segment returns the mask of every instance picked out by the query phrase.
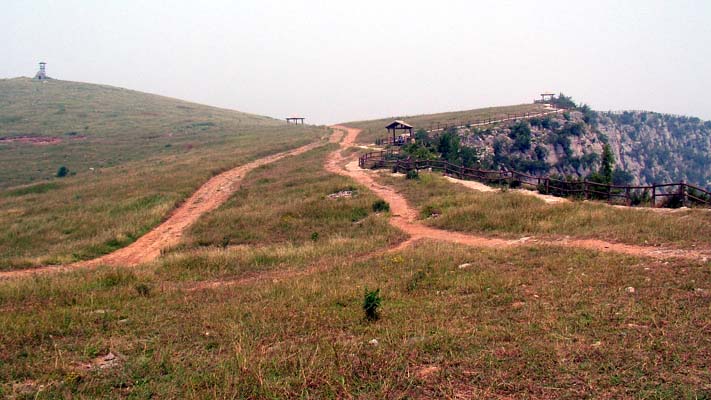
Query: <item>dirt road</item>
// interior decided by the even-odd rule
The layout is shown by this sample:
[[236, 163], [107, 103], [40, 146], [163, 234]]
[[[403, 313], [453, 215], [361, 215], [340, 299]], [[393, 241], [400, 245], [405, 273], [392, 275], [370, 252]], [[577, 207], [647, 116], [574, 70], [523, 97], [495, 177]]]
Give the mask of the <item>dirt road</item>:
[[[599, 251], [614, 252], [638, 256], [650, 257], [659, 259], [680, 258], [698, 260], [711, 259], [711, 254], [695, 250], [666, 249], [655, 247], [648, 247], [606, 242], [601, 240], [589, 239], [578, 239], [568, 238], [554, 241], [527, 237], [516, 240], [509, 240], [485, 237], [438, 229], [425, 226], [417, 221], [418, 211], [410, 206], [404, 196], [389, 187], [377, 183], [372, 176], [373, 172], [359, 168], [357, 159], [349, 159], [342, 156], [340, 150], [330, 154], [325, 166], [328, 171], [350, 177], [371, 190], [377, 195], [389, 203], [392, 216], [389, 223], [410, 235], [410, 239], [399, 246], [398, 250], [404, 248], [416, 241], [422, 239], [428, 239], [451, 242], [470, 246], [498, 248], [504, 247], [530, 245], [548, 245], [581, 248]], [[345, 138], [340, 142], [341, 150], [353, 146], [360, 130], [343, 126], [334, 126], [334, 138], [340, 136], [339, 130], [346, 133]]]
[[36, 274], [68, 271], [80, 268], [89, 268], [101, 265], [109, 265], [132, 266], [153, 260], [160, 256], [161, 250], [175, 245], [179, 243], [184, 232], [191, 225], [202, 215], [217, 208], [226, 201], [239, 187], [241, 181], [246, 174], [257, 167], [277, 161], [286, 157], [301, 154], [322, 145], [324, 142], [315, 142], [299, 148], [265, 157], [227, 171], [213, 177], [204, 184], [181, 205], [173, 211], [167, 220], [128, 246], [101, 257], [94, 259], [62, 266], [50, 266], [21, 270], [1, 272], [0, 279], [26, 276]]

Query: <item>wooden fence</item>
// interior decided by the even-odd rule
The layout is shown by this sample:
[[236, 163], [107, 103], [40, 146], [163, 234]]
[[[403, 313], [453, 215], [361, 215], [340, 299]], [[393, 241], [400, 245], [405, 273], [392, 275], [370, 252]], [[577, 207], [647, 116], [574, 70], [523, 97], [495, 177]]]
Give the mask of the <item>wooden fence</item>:
[[654, 207], [669, 207], [696, 206], [711, 207], [711, 192], [699, 187], [684, 182], [638, 186], [619, 186], [586, 181], [567, 181], [544, 176], [536, 176], [514, 171], [502, 171], [463, 167], [441, 160], [431, 160], [403, 159], [391, 151], [380, 151], [363, 154], [359, 159], [359, 167], [364, 168], [391, 168], [394, 172], [428, 169], [465, 180], [473, 180], [488, 184], [506, 185], [511, 188], [522, 188], [556, 196], [595, 200], [604, 200], [612, 204], [622, 204], [630, 206], [647, 205]]

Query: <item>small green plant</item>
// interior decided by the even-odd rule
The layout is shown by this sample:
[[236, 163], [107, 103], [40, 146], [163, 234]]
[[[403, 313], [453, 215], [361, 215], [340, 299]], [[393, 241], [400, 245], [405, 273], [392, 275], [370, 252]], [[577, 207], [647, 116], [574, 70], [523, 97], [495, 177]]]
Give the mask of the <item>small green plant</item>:
[[139, 295], [143, 297], [147, 297], [150, 296], [150, 292], [151, 290], [150, 286], [144, 283], [137, 283], [134, 288]]
[[363, 307], [364, 312], [367, 320], [372, 321], [379, 319], [378, 308], [380, 307], [382, 300], [380, 296], [380, 288], [373, 291], [369, 291], [366, 287], [365, 292]]
[[377, 200], [373, 203], [372, 208], [374, 212], [388, 212], [390, 209], [389, 203], [381, 199], [380, 199], [378, 200]]
[[419, 174], [417, 170], [413, 169], [406, 171], [406, 179], [412, 180], [416, 180], [419, 179]]
[[313, 232], [311, 235], [311, 240], [315, 242], [319, 239], [319, 233], [317, 232]]
[[56, 177], [66, 177], [69, 173], [69, 169], [65, 166], [60, 166], [58, 170], [57, 169]]

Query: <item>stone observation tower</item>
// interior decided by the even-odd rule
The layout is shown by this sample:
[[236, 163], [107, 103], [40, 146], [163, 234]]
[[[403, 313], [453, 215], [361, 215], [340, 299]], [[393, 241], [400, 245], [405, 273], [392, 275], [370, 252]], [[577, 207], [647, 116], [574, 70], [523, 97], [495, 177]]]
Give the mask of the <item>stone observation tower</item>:
[[46, 62], [40, 62], [39, 65], [39, 70], [36, 74], [34, 78], [35, 80], [39, 80], [41, 81], [45, 80], [50, 79], [46, 74]]

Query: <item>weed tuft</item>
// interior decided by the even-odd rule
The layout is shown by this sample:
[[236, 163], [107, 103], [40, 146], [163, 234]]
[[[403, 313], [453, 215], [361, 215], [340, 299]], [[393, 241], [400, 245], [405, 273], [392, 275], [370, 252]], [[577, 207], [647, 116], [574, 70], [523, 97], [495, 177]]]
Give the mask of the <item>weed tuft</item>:
[[374, 321], [379, 319], [379, 314], [378, 309], [381, 305], [382, 300], [380, 296], [380, 288], [373, 291], [369, 291], [366, 287], [363, 305], [363, 309], [365, 314], [365, 318], [370, 321]]
[[148, 284], [144, 283], [139, 283], [134, 286], [134, 288], [139, 296], [145, 297], [149, 297], [150, 296], [151, 288]]

